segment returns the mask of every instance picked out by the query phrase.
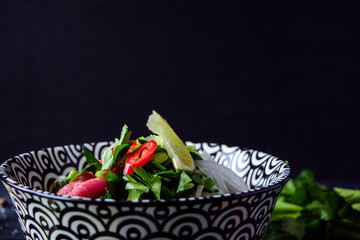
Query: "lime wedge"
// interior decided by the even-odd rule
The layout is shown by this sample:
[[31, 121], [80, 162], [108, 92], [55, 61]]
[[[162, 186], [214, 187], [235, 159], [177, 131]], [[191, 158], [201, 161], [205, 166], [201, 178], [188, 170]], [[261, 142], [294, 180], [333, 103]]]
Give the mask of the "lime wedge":
[[153, 133], [157, 134], [162, 138], [164, 146], [168, 152], [169, 156], [172, 160], [175, 169], [178, 170], [190, 171], [191, 172], [195, 170], [195, 164], [191, 155], [185, 144], [181, 140], [170, 126], [165, 119], [160, 116], [157, 112], [153, 111], [153, 112], [148, 119], [147, 126]]

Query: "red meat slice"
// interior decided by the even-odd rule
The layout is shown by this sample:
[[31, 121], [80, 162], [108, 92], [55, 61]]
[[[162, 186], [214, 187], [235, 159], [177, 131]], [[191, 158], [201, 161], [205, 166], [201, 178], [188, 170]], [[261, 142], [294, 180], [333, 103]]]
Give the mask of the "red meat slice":
[[81, 197], [96, 198], [105, 194], [106, 192], [107, 185], [105, 179], [106, 178], [96, 178], [91, 172], [87, 172], [82, 174], [70, 183], [66, 185], [57, 192], [57, 195], [64, 195]]
[[69, 193], [69, 196], [85, 197], [92, 198], [96, 198], [101, 196], [105, 194], [107, 186], [105, 178], [93, 178], [85, 181], [75, 188]]
[[96, 177], [90, 172], [87, 172], [83, 173], [76, 178], [70, 183], [69, 183], [61, 188], [57, 193], [59, 195], [69, 195], [69, 194], [73, 189], [77, 187], [83, 182], [90, 179]]

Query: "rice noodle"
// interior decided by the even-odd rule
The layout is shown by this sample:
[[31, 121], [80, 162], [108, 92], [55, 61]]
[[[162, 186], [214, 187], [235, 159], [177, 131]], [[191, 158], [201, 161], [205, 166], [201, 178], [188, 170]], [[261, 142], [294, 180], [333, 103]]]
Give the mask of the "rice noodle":
[[204, 188], [204, 185], [198, 185], [195, 193], [195, 197], [199, 197], [202, 196], [202, 192]]
[[211, 178], [216, 179], [216, 187], [220, 190], [220, 194], [229, 193], [241, 192], [249, 190], [248, 186], [246, 184], [241, 177], [240, 177], [234, 172], [230, 169], [215, 162], [210, 160], [207, 155], [207, 157], [203, 158], [208, 160], [196, 160], [195, 165], [200, 169], [198, 170], [202, 172]]

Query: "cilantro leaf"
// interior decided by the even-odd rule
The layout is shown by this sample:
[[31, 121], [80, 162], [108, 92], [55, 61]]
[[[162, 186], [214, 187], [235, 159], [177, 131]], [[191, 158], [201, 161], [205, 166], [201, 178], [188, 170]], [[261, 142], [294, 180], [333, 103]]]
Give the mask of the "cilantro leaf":
[[128, 174], [124, 176], [124, 178], [127, 182], [125, 189], [129, 191], [127, 199], [129, 201], [135, 200], [139, 200], [139, 199], [143, 193], [147, 193], [149, 192], [149, 188], [143, 184], [141, 183], [139, 183], [133, 178], [129, 175]]
[[343, 188], [335, 187], [334, 190], [340, 197], [344, 198], [347, 203], [351, 204], [356, 203], [360, 203], [360, 190], [351, 189], [347, 189]]
[[212, 189], [216, 182], [216, 180], [214, 179], [209, 178], [211, 177], [207, 177], [203, 179], [203, 184], [205, 189], [210, 190]]
[[355, 203], [350, 206], [355, 210], [360, 212], [360, 203]]
[[300, 206], [286, 201], [284, 196], [280, 196], [277, 201], [274, 209], [273, 212], [272, 220], [277, 221], [275, 220], [283, 219], [284, 217], [297, 219], [296, 218], [300, 215], [303, 208], [303, 207]]
[[122, 198], [122, 191], [119, 191], [119, 189], [123, 188], [124, 183], [125, 184], [121, 177], [117, 175], [117, 174], [110, 171], [108, 171], [106, 176], [105, 178], [109, 191], [114, 198], [118, 199]]
[[307, 210], [313, 212], [313, 214], [315, 214], [322, 220], [323, 220], [327, 221], [332, 219], [335, 217], [331, 209], [327, 208], [326, 204], [319, 202], [321, 201], [315, 200], [313, 201], [304, 208]]
[[306, 227], [304, 223], [301, 223], [292, 218], [284, 218], [284, 220], [281, 225], [282, 230], [294, 236], [299, 240], [303, 238], [306, 232]]
[[136, 174], [144, 184], [148, 186], [155, 196], [157, 200], [160, 200], [161, 193], [161, 189], [162, 183], [160, 177], [154, 174], [149, 174], [144, 168], [140, 168], [134, 167], [134, 170]]
[[112, 147], [107, 148], [104, 153], [103, 156], [102, 162], [103, 162], [101, 169], [102, 170], [109, 170], [114, 168], [117, 164], [118, 159], [122, 157], [126, 153], [128, 148], [131, 145], [128, 142], [132, 132], [128, 130], [127, 124], [123, 126], [120, 136], [120, 139], [115, 138], [115, 142]]
[[169, 189], [166, 185], [163, 185], [162, 188], [162, 196], [166, 199], [172, 199], [176, 197], [176, 193], [174, 189], [173, 188]]
[[128, 142], [132, 133], [133, 132], [128, 130], [128, 126], [126, 125], [124, 125], [121, 132], [119, 141], [119, 145], [124, 144]]
[[195, 185], [196, 184], [192, 183], [192, 179], [184, 172], [186, 171], [182, 171], [181, 175], [180, 176], [179, 184], [177, 189], [176, 192], [177, 193], [193, 188]]
[[280, 195], [275, 206], [267, 234], [265, 239], [282, 239], [277, 236], [283, 236], [283, 239], [291, 239], [295, 237], [298, 239], [333, 239], [332, 236], [336, 236], [335, 239], [356, 239], [360, 237], [359, 230], [360, 232], [360, 217], [359, 213], [360, 209], [360, 190], [356, 190], [339, 188], [334, 188], [334, 191], [321, 186], [316, 182], [313, 173], [307, 170], [303, 170], [296, 178], [288, 181]]
[[112, 196], [108, 190], [109, 189], [106, 189], [106, 193], [102, 196], [100, 196], [100, 199], [112, 199]]
[[127, 201], [139, 200], [141, 196], [144, 192], [140, 190], [136, 189], [129, 189], [128, 188], [129, 192], [128, 196]]
[[104, 170], [112, 169], [115, 167], [116, 167], [118, 160], [119, 160], [125, 155], [127, 151], [130, 146], [130, 144], [120, 144], [120, 142], [117, 138], [113, 147], [113, 149], [109, 148], [105, 151], [102, 167], [101, 169]]
[[94, 165], [98, 171], [99, 170], [102, 168], [102, 165], [87, 148], [83, 147], [83, 153], [85, 157], [87, 162], [89, 165], [94, 164]]
[[94, 162], [92, 163], [87, 166], [80, 172], [73, 172], [71, 176], [67, 178], [65, 184], [66, 182], [66, 184], [71, 182], [75, 179], [82, 174], [86, 172], [89, 172], [96, 173], [97, 170], [98, 172], [97, 163]]
[[149, 188], [146, 186], [140, 183], [134, 182], [128, 182], [126, 185], [125, 189], [130, 190], [138, 190], [142, 192], [148, 193], [149, 192]]

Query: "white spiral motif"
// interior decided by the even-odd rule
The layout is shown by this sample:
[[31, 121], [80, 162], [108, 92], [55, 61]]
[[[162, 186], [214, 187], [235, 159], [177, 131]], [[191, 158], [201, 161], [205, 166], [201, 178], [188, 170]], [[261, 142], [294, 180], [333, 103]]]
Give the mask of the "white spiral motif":
[[91, 212], [82, 211], [82, 209], [77, 208], [71, 209], [73, 208], [67, 208], [62, 215], [61, 221], [61, 225], [65, 228], [68, 228], [73, 230], [76, 234], [82, 238], [90, 238], [88, 237], [95, 234], [98, 232], [102, 232], [106, 229], [103, 223], [99, 217], [95, 214]]
[[266, 216], [262, 218], [262, 220], [258, 226], [257, 225], [257, 230], [256, 234], [260, 236], [264, 235], [268, 226], [269, 222], [270, 224], [271, 216], [271, 212], [268, 212]]
[[80, 145], [66, 145], [68, 146], [64, 146], [65, 150], [67, 153], [69, 159], [67, 160], [75, 164], [77, 163], [80, 158], [82, 158], [82, 146]]
[[[160, 239], [164, 240], [185, 239], [207, 240], [214, 239], [232, 239], [236, 240], [251, 239], [262, 239], [269, 223], [276, 200], [283, 186], [289, 177], [289, 167], [282, 160], [264, 153], [253, 150], [210, 143], [194, 143], [198, 151], [205, 151], [212, 155], [216, 161], [231, 169], [245, 180], [247, 185], [258, 190], [250, 189], [246, 195], [236, 194], [199, 199], [190, 199], [178, 201], [150, 201], [139, 204], [135, 202], [122, 202], [107, 200], [100, 200], [92, 201], [88, 199], [75, 200], [70, 198], [60, 198], [56, 195], [46, 193], [51, 190], [51, 185], [59, 175], [66, 175], [72, 168], [81, 169], [87, 164], [82, 152], [83, 145], [93, 153], [95, 157], [100, 158], [102, 151], [113, 142], [101, 142], [81, 145], [68, 145], [61, 147], [49, 148], [16, 156], [2, 164], [0, 168], [0, 174], [9, 192], [27, 240], [36, 240], [49, 239], [60, 240], [69, 239], [113, 240], [118, 239], [123, 240], [151, 240]], [[271, 188], [267, 186], [276, 186]]]
[[10, 196], [12, 200], [13, 204], [18, 215], [23, 219], [28, 215], [28, 212], [26, 202], [27, 199], [23, 192], [19, 191], [16, 189], [12, 188], [12, 189], [10, 192]]
[[49, 238], [47, 239], [56, 240], [80, 240], [79, 236], [78, 236], [69, 229], [65, 229], [57, 228], [49, 234]]
[[114, 236], [102, 235], [104, 236], [100, 236], [92, 238], [94, 240], [118, 240], [120, 239], [119, 236]]
[[28, 175], [31, 173], [26, 171], [27, 168], [22, 165], [18, 162], [12, 162], [11, 165], [12, 172], [14, 173], [14, 178], [13, 180], [25, 186], [29, 186], [27, 181], [27, 175]]
[[243, 222], [244, 220], [248, 219], [249, 211], [250, 210], [245, 207], [247, 206], [243, 206], [239, 205], [239, 206], [234, 205], [229, 208], [229, 209], [222, 211], [220, 215], [217, 216], [213, 223], [213, 226], [222, 229], [225, 233], [229, 233], [230, 232]]
[[49, 155], [48, 149], [44, 149], [40, 151], [31, 152], [31, 157], [33, 161], [35, 166], [31, 166], [38, 170], [39, 170], [42, 172], [47, 170], [45, 169], [53, 168], [53, 163], [55, 159]]
[[58, 219], [48, 207], [42, 203], [33, 202], [28, 205], [28, 212], [29, 216], [35, 220], [41, 227], [42, 229], [46, 231], [47, 235], [48, 235], [48, 231], [51, 227], [55, 225], [59, 225], [59, 221]]
[[48, 239], [46, 234], [43, 230], [43, 229], [38, 223], [36, 220], [37, 219], [29, 219], [27, 220], [26, 221], [26, 228], [27, 234], [32, 238], [30, 239], [37, 240], [46, 240]]
[[162, 231], [173, 234], [182, 238], [183, 239], [191, 237], [196, 233], [209, 226], [209, 220], [203, 212], [199, 212], [194, 210], [181, 211], [169, 217], [168, 221], [162, 226]]
[[28, 176], [27, 183], [28, 181], [28, 186], [31, 188], [39, 190], [44, 190], [43, 185], [45, 182], [43, 178], [43, 177], [40, 172], [35, 171], [31, 171], [31, 172]]
[[225, 234], [223, 232], [219, 231], [214, 230], [210, 231], [209, 230], [197, 233], [193, 238], [195, 240], [220, 240], [227, 239]]
[[216, 153], [220, 151], [220, 146], [216, 144], [208, 143], [203, 143], [202, 145], [203, 151], [204, 151], [210, 154], [211, 155], [216, 155]]
[[255, 221], [260, 221], [258, 220], [263, 219], [266, 214], [270, 211], [273, 206], [273, 202], [274, 200], [272, 196], [268, 197], [264, 199], [261, 199], [260, 204], [254, 208], [254, 210], [251, 215], [251, 218], [255, 219]]
[[244, 240], [253, 239], [255, 235], [255, 228], [254, 224], [250, 223], [245, 223], [247, 224], [242, 224], [235, 232], [230, 235], [228, 239], [231, 240]]
[[139, 212], [135, 212], [135, 213], [131, 211], [131, 213], [120, 213], [117, 215], [113, 216], [113, 220], [109, 226], [109, 231], [118, 234], [122, 237], [126, 239], [142, 239], [146, 236], [155, 232], [158, 231], [158, 227], [155, 222], [151, 219], [144, 216]]

